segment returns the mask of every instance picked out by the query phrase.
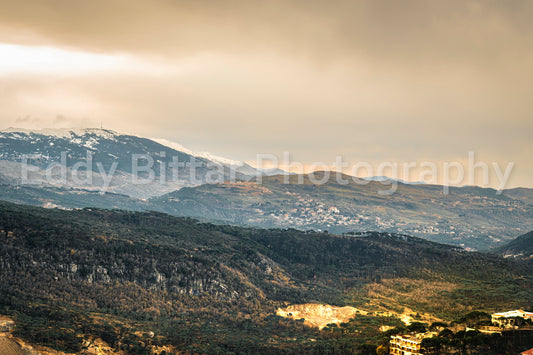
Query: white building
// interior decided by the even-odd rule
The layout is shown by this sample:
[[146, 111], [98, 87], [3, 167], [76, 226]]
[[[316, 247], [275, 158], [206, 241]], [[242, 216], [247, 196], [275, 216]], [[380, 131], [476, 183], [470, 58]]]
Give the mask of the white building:
[[409, 335], [399, 335], [391, 336], [389, 347], [389, 353], [396, 355], [424, 355], [421, 351], [421, 344], [423, 339], [437, 335], [433, 332], [429, 332], [427, 333], [421, 333]]
[[493, 324], [503, 328], [516, 327], [521, 325], [527, 320], [533, 321], [533, 313], [521, 310], [514, 310], [505, 312], [495, 313], [491, 315], [491, 319]]

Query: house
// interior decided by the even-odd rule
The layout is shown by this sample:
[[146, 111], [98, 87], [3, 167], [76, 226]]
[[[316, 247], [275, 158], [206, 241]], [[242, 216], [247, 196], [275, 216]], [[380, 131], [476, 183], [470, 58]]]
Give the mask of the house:
[[427, 333], [420, 333], [409, 335], [399, 335], [391, 336], [389, 350], [389, 354], [406, 355], [422, 355], [421, 348], [422, 339], [434, 336], [437, 333], [431, 332]]
[[493, 324], [498, 326], [502, 328], [513, 328], [518, 327], [524, 324], [528, 320], [533, 321], [533, 313], [521, 310], [515, 310], [511, 311], [496, 313], [491, 315], [491, 320]]

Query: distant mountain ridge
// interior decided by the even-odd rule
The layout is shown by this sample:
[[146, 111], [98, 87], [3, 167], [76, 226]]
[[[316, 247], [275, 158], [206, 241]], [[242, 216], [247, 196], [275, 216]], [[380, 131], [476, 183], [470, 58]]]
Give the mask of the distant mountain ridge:
[[[450, 195], [443, 195], [441, 186], [398, 182], [398, 191], [389, 196], [380, 195], [378, 191], [389, 189], [384, 183], [385, 177], [362, 179], [349, 176], [341, 176], [348, 184], [337, 183], [335, 173], [322, 185], [313, 184], [309, 175], [284, 175], [265, 176], [277, 171], [260, 171], [248, 165], [236, 166], [239, 162], [207, 154], [197, 154], [172, 142], [148, 139], [100, 129], [56, 130], [28, 130], [10, 129], [0, 132], [0, 199], [23, 204], [68, 209], [91, 207], [140, 211], [150, 210], [211, 221], [249, 226], [327, 230], [339, 234], [358, 231], [375, 230], [407, 234], [472, 249], [488, 249], [499, 246], [533, 228], [533, 189], [521, 188], [509, 189], [499, 196], [494, 189], [475, 187], [450, 187]], [[91, 154], [93, 162], [93, 180], [91, 184], [48, 180], [46, 173], [47, 167], [61, 161], [64, 152], [68, 169], [73, 169], [74, 164], [87, 161], [87, 153]], [[143, 154], [153, 159], [154, 178], [152, 182], [137, 184], [132, 182], [132, 154]], [[22, 158], [25, 153], [36, 157], [30, 160], [34, 184], [21, 184]], [[187, 165], [180, 167], [178, 180], [173, 180], [169, 166], [175, 156], [181, 163], [194, 160], [200, 164], [193, 174]], [[102, 187], [114, 163], [117, 167], [109, 186], [102, 194]], [[210, 175], [216, 175], [221, 178], [217, 183], [207, 184]], [[257, 176], [262, 176], [262, 183], [255, 182]], [[312, 174], [322, 180], [323, 173]], [[236, 181], [228, 181], [232, 174]], [[94, 165], [101, 163], [101, 169]]]
[[[181, 151], [149, 139], [118, 133], [110, 130], [93, 128], [83, 129], [55, 129], [33, 130], [11, 128], [0, 132], [0, 182], [19, 183], [28, 175], [33, 185], [38, 185], [106, 191], [124, 194], [137, 198], [148, 198], [189, 186], [199, 185], [208, 181], [208, 177], [218, 173], [221, 181], [232, 176], [232, 171], [237, 178], [246, 179], [262, 173], [244, 163], [240, 165], [236, 161], [229, 165], [220, 158], [216, 161], [187, 152]], [[81, 174], [77, 180], [70, 176], [81, 170], [73, 170], [77, 163], [89, 163], [88, 153], [91, 155], [92, 180], [88, 182], [82, 181], [85, 175]], [[46, 173], [48, 168], [58, 163], [68, 166], [67, 179], [51, 179]], [[152, 161], [151, 169], [154, 175], [152, 180], [140, 183], [133, 183], [135, 169], [140, 172], [137, 181], [150, 176], [148, 171], [144, 176], [142, 168], [149, 165], [149, 161], [141, 157], [135, 159], [135, 155], [149, 157]], [[23, 158], [32, 165], [29, 172], [23, 170]], [[110, 179], [114, 163], [117, 167], [108, 186], [105, 178]], [[193, 170], [191, 161], [197, 165]], [[174, 172], [169, 167], [176, 167]], [[51, 171], [57, 173], [59, 168]]]
[[376, 182], [363, 186], [339, 186], [333, 182], [318, 187], [313, 185], [285, 185], [275, 180], [282, 180], [283, 176], [263, 178], [263, 185], [250, 181], [189, 187], [158, 197], [146, 200], [133, 198], [123, 194], [110, 193], [102, 194], [95, 191], [55, 187], [3, 185], [0, 194], [0, 199], [22, 204], [70, 209], [90, 207], [139, 211], [158, 211], [180, 216], [188, 216], [212, 222], [251, 226], [325, 230], [339, 234], [369, 230], [377, 230], [415, 235], [425, 239], [477, 249], [489, 249], [503, 244], [531, 228], [531, 206], [505, 195], [495, 195], [493, 190], [469, 187], [452, 189], [450, 195], [443, 195], [439, 186], [414, 185], [399, 185], [399, 192], [391, 196], [381, 196], [375, 192], [382, 186]]
[[341, 185], [333, 175], [326, 184], [314, 185], [308, 174], [304, 175], [302, 185], [297, 181], [303, 177], [294, 175], [289, 177], [289, 183], [285, 183], [287, 176], [262, 177], [261, 185], [253, 180], [227, 184], [205, 185], [183, 189], [149, 200], [170, 214], [217, 219], [250, 226], [328, 230], [335, 233], [354, 231], [375, 230], [409, 234], [440, 242], [478, 249], [487, 249], [522, 234], [524, 230], [533, 229], [533, 206], [516, 196], [498, 195], [494, 189], [475, 187], [450, 187], [450, 195], [443, 194], [441, 186], [435, 185], [399, 184], [397, 192], [388, 196], [379, 195], [379, 191], [385, 188], [380, 182], [372, 181], [365, 184], [356, 183], [349, 175], [341, 177], [351, 183]]

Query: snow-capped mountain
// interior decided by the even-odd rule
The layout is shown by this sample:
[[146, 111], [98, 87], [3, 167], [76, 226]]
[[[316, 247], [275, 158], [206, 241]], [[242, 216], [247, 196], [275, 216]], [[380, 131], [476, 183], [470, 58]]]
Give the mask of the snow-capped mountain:
[[191, 155], [200, 158], [206, 159], [210, 161], [222, 164], [222, 165], [230, 167], [243, 174], [252, 176], [265, 175], [267, 176], [288, 174], [283, 170], [275, 168], [269, 169], [261, 169], [255, 168], [247, 162], [240, 161], [216, 155], [209, 152], [195, 152], [181, 145], [181, 144], [164, 139], [158, 138], [152, 139], [156, 142], [174, 149]]
[[33, 130], [11, 128], [0, 132], [0, 183], [50, 186], [76, 188], [117, 193], [139, 198], [147, 198], [160, 195], [188, 186], [194, 186], [209, 182], [220, 182], [230, 179], [247, 179], [262, 173], [247, 164], [215, 156], [208, 153], [196, 154], [176, 143], [162, 140], [155, 140], [122, 134], [106, 129], [55, 129]]

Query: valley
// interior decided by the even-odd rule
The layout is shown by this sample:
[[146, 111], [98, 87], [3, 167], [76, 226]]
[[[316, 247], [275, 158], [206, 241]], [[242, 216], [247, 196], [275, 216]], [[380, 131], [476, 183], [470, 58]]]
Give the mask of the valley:
[[260, 184], [253, 181], [229, 184], [204, 185], [192, 188], [186, 188], [149, 200], [167, 213], [207, 218], [245, 225], [264, 227], [272, 226], [304, 229], [326, 230], [338, 234], [374, 230], [410, 234], [438, 242], [457, 245], [471, 249], [487, 249], [501, 244], [533, 228], [533, 221], [530, 216], [533, 211], [533, 206], [515, 198], [496, 194], [495, 190], [473, 187], [451, 188], [449, 195], [443, 195], [440, 186], [399, 184], [397, 192], [389, 196], [383, 196], [378, 193], [384, 187], [379, 182], [340, 184], [334, 178], [322, 185], [314, 185], [308, 176], [303, 176], [303, 184], [298, 183], [299, 176], [292, 176], [287, 184], [284, 176], [263, 177]]
[[[122, 134], [108, 130], [91, 129], [68, 131], [28, 131], [12, 129], [0, 132], [0, 200], [50, 208], [71, 209], [90, 207], [139, 211], [157, 211], [178, 216], [187, 216], [215, 223], [264, 228], [274, 227], [306, 230], [327, 231], [337, 234], [364, 232], [370, 230], [411, 235], [442, 243], [457, 245], [469, 250], [489, 250], [533, 229], [533, 190], [525, 188], [504, 190], [502, 194], [493, 189], [469, 186], [449, 188], [450, 194], [443, 194], [443, 186], [433, 185], [398, 183], [396, 192], [390, 195], [380, 195], [387, 181], [371, 181], [334, 173], [320, 185], [312, 182], [324, 178], [324, 172], [316, 172], [311, 175], [288, 175], [278, 170], [257, 170], [246, 164], [222, 159], [212, 161], [188, 151], [178, 151], [178, 145], [165, 146], [153, 140]], [[152, 160], [151, 169], [153, 180], [145, 180], [151, 171], [143, 171], [136, 181], [133, 174], [136, 164], [143, 166]], [[26, 169], [32, 172], [32, 183], [24, 182], [23, 160], [25, 155], [40, 156], [30, 161]], [[49, 171], [49, 167], [65, 162], [65, 178], [51, 174], [61, 172], [59, 166]], [[174, 158], [183, 163], [174, 171], [168, 167], [173, 165]], [[195, 168], [185, 163], [194, 160], [199, 165]], [[132, 162], [132, 156], [144, 157]], [[86, 169], [77, 170], [76, 166], [82, 166]], [[112, 177], [105, 174], [115, 171]]]
[[[0, 352], [45, 354], [184, 354], [263, 353], [300, 353], [383, 354], [393, 336], [430, 333], [432, 340], [424, 343], [431, 352], [443, 344], [455, 349], [469, 348], [471, 353], [498, 354], [522, 349], [530, 340], [529, 336], [502, 335], [491, 339], [477, 330], [488, 326], [491, 311], [533, 308], [533, 277], [531, 270], [532, 190], [522, 188], [502, 191], [471, 186], [451, 187], [445, 195], [442, 186], [398, 182], [395, 194], [381, 195], [386, 178], [364, 180], [341, 174], [324, 179], [325, 172], [302, 175], [260, 170], [207, 154], [199, 156], [148, 139], [97, 129], [54, 132], [0, 132], [0, 279], [0, 314], [15, 322], [0, 342]], [[153, 179], [142, 183], [134, 180], [130, 157], [137, 154], [154, 163]], [[174, 174], [166, 170], [173, 156], [201, 161], [197, 168], [181, 165], [178, 174], [186, 180], [167, 179]], [[33, 172], [33, 183], [23, 182], [22, 153], [35, 156], [28, 168]], [[50, 179], [51, 167], [65, 160], [66, 179]], [[94, 174], [95, 180], [75, 180], [76, 164], [87, 163], [83, 176]], [[93, 166], [92, 155], [102, 164]], [[106, 174], [116, 169], [112, 180]], [[221, 179], [209, 179], [215, 172]]]

